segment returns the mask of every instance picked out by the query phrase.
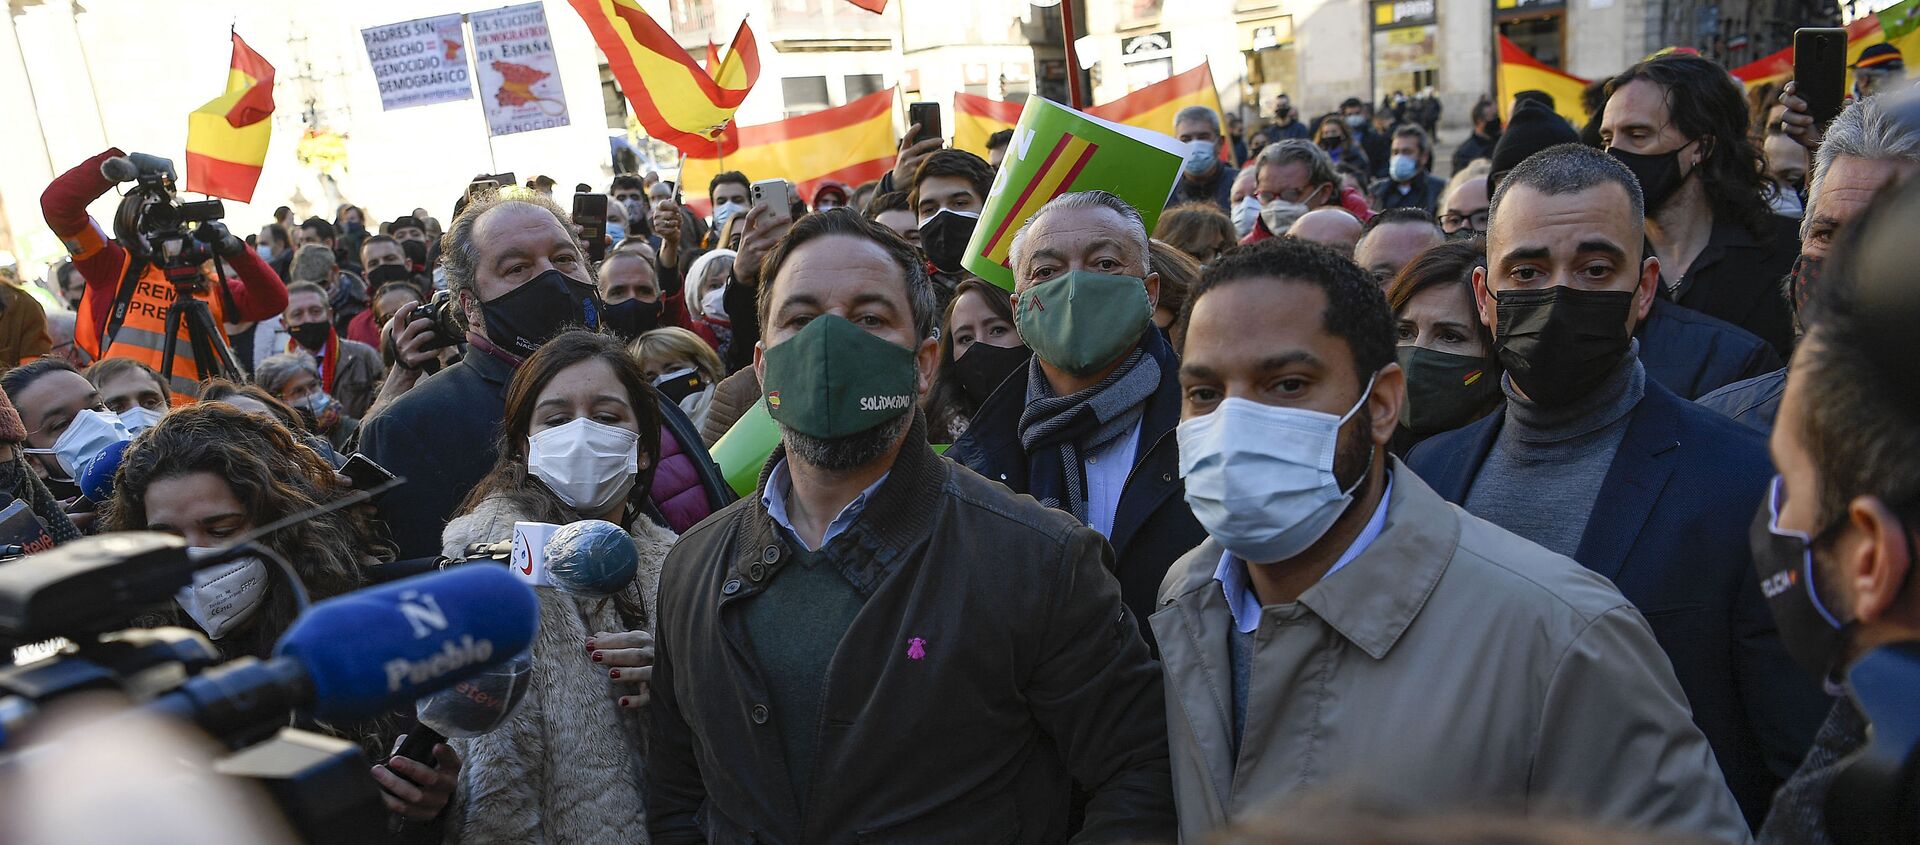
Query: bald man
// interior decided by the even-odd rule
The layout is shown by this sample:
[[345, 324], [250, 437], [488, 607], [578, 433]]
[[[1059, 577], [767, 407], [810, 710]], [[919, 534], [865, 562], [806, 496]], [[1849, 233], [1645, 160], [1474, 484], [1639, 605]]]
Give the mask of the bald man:
[[1443, 232], [1450, 237], [1462, 237], [1485, 236], [1487, 224], [1487, 212], [1489, 205], [1489, 185], [1486, 177], [1474, 177], [1463, 181], [1448, 194], [1439, 219]]
[[1316, 242], [1329, 247], [1350, 258], [1354, 255], [1355, 246], [1363, 233], [1363, 224], [1350, 213], [1340, 208], [1327, 207], [1307, 212], [1295, 221], [1285, 234], [1299, 239]]
[[1445, 242], [1445, 235], [1432, 215], [1418, 208], [1396, 208], [1380, 213], [1365, 225], [1363, 235], [1354, 250], [1354, 260], [1374, 277], [1384, 290], [1401, 270], [1426, 250]]

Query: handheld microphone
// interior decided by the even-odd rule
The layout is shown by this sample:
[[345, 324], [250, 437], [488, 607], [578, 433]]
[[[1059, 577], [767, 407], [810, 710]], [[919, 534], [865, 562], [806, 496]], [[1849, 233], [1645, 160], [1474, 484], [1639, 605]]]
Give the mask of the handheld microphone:
[[564, 592], [595, 598], [605, 598], [614, 595], [631, 583], [638, 570], [638, 552], [626, 530], [615, 524], [601, 520], [584, 520], [561, 526], [545, 543], [545, 563], [548, 581]]
[[76, 480], [80, 490], [87, 499], [95, 503], [103, 503], [111, 498], [114, 488], [114, 479], [132, 441], [125, 440], [110, 443], [85, 467]]
[[30, 506], [16, 497], [0, 511], [0, 557], [10, 557], [32, 554], [53, 548], [54, 541], [45, 523], [32, 511]]
[[312, 715], [325, 721], [348, 721], [384, 712], [441, 689], [508, 660], [529, 648], [539, 625], [538, 601], [530, 588], [497, 567], [459, 567], [442, 572], [417, 576], [325, 600], [294, 622], [275, 648], [275, 658], [298, 661], [312, 687]]

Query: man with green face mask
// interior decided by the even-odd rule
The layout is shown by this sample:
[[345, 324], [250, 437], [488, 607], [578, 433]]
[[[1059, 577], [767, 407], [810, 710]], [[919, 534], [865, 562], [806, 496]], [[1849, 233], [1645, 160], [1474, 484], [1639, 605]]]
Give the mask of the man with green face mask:
[[1177, 357], [1150, 318], [1159, 293], [1159, 276], [1148, 271], [1148, 237], [1140, 213], [1118, 197], [1101, 191], [1064, 194], [1049, 202], [1020, 229], [1010, 250], [1016, 279], [1015, 313], [1018, 332], [1035, 355], [987, 400], [946, 456], [1045, 505], [1069, 512], [1108, 538], [1118, 563], [1115, 571], [1127, 606], [1143, 621], [1152, 612], [1158, 588], [1170, 565], [1207, 536], [1185, 502], [1174, 433], [1181, 412]]
[[754, 366], [782, 441], [762, 471], [760, 489], [680, 537], [664, 567], [652, 688], [648, 823], [655, 843], [713, 841], [902, 841], [1056, 842], [1066, 837], [1073, 784], [1091, 789], [1077, 841], [1169, 840], [1174, 829], [1161, 676], [1115, 583], [1106, 546], [1094, 531], [933, 454], [918, 403], [932, 382], [937, 356], [935, 294], [919, 256], [890, 230], [845, 208], [801, 217], [764, 260]]

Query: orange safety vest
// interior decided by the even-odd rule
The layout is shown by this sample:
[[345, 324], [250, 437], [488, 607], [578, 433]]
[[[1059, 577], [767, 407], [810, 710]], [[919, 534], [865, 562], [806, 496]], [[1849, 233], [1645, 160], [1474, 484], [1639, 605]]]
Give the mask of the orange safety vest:
[[[160, 370], [166, 345], [165, 330], [166, 313], [174, 298], [174, 287], [159, 268], [149, 265], [138, 280], [125, 317], [105, 356], [131, 359], [142, 362], [156, 371]], [[171, 404], [180, 405], [196, 401], [201, 376], [193, 356], [190, 336], [184, 323], [177, 330], [171, 384]], [[93, 309], [84, 302], [77, 315], [75, 341], [97, 361], [105, 325], [96, 325]], [[224, 337], [225, 316], [222, 300], [209, 286], [194, 296], [209, 306], [215, 330]]]

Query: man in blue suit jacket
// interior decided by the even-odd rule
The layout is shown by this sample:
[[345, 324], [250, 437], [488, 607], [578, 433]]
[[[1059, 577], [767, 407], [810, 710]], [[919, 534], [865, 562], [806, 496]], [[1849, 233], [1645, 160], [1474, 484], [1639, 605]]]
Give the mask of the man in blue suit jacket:
[[1535, 155], [1506, 175], [1491, 203], [1487, 266], [1475, 271], [1475, 295], [1507, 372], [1505, 409], [1462, 429], [1430, 438], [1413, 451], [1407, 464], [1441, 495], [1480, 516], [1565, 555], [1611, 579], [1648, 619], [1749, 822], [1758, 827], [1775, 787], [1797, 767], [1831, 701], [1790, 662], [1760, 591], [1748, 548], [1748, 529], [1772, 472], [1761, 436], [1682, 399], [1648, 376], [1629, 331], [1650, 309], [1659, 275], [1658, 258], [1641, 257], [1643, 202], [1638, 183], [1622, 163], [1589, 148], [1563, 144]]

